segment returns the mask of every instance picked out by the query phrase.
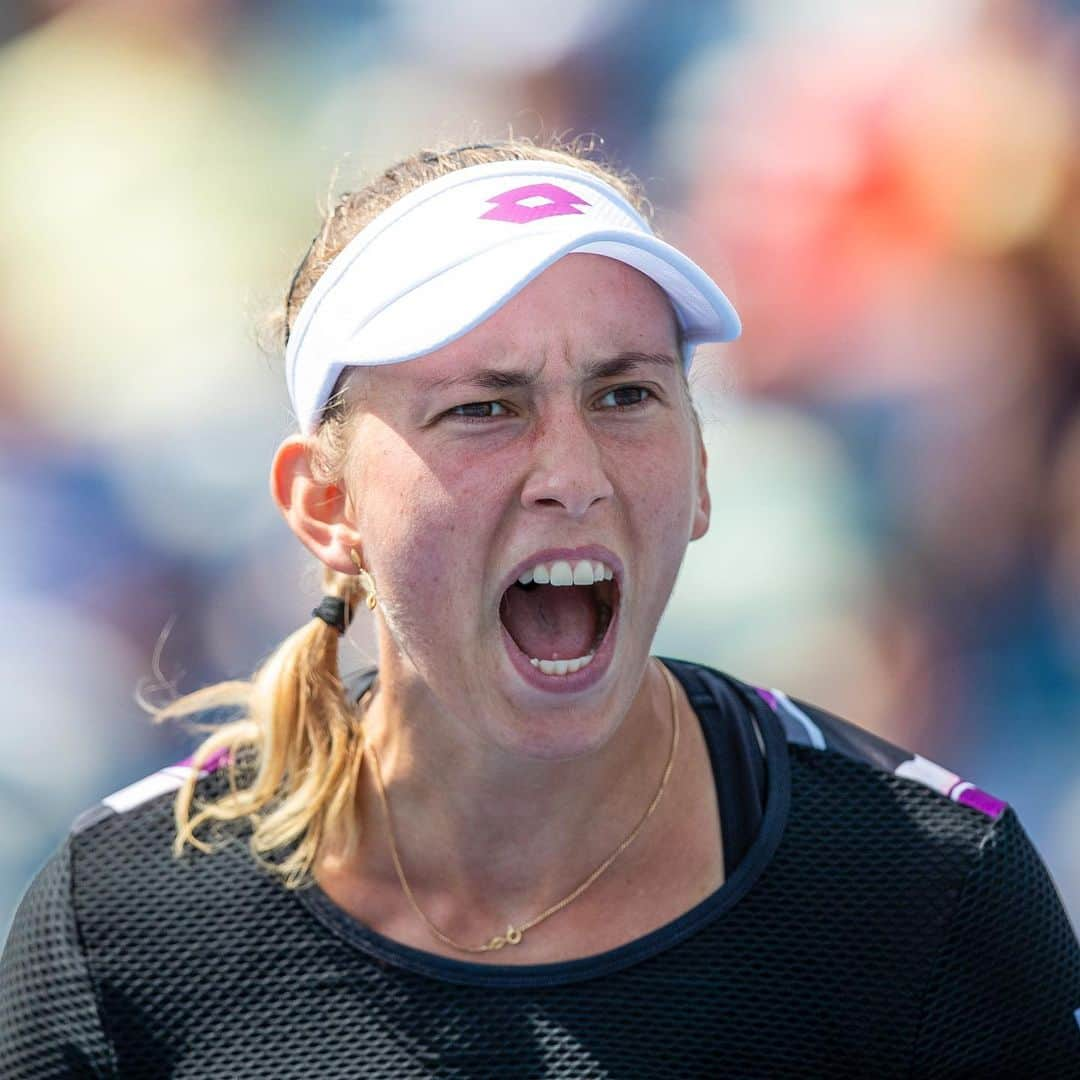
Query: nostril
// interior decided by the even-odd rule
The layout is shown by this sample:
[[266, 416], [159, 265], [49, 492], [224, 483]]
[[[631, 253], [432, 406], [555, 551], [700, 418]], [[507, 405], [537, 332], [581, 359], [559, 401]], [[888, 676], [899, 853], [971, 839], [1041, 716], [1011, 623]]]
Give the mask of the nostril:
[[584, 446], [566, 448], [565, 454], [560, 450], [557, 457], [551, 447], [545, 447], [536, 461], [531, 464], [521, 490], [521, 501], [526, 507], [562, 509], [578, 519], [594, 505], [614, 495], [614, 488], [598, 453]]

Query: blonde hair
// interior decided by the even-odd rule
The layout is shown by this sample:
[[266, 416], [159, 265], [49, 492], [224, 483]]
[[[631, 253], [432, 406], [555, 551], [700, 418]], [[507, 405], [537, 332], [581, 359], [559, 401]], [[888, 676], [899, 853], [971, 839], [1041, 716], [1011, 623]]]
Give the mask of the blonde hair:
[[[176, 797], [174, 854], [181, 857], [187, 844], [207, 854], [215, 850], [224, 826], [247, 823], [250, 827], [249, 846], [255, 859], [292, 889], [310, 883], [312, 867], [325, 839], [341, 835], [347, 852], [354, 850], [362, 828], [356, 804], [365, 744], [356, 712], [349, 700], [338, 667], [339, 632], [315, 616], [281, 643], [248, 681], [229, 681], [195, 691], [154, 710], [155, 719], [188, 718], [205, 710], [238, 709], [241, 717], [215, 725], [193, 723], [195, 730], [211, 731], [193, 754], [190, 773]], [[355, 193], [343, 194], [329, 213], [292, 279], [274, 335], [282, 348], [301, 305], [332, 260], [365, 225], [403, 196], [434, 179], [461, 168], [502, 160], [546, 160], [571, 164], [610, 183], [648, 219], [652, 211], [638, 185], [628, 177], [585, 156], [595, 151], [592, 142], [538, 145], [519, 137], [496, 143], [422, 151], [394, 165]], [[319, 484], [339, 481], [347, 459], [356, 400], [347, 400], [348, 372], [346, 368], [311, 440], [311, 473]], [[365, 594], [359, 577], [324, 568], [323, 592], [346, 601], [350, 617]], [[213, 798], [196, 792], [199, 770], [210, 758], [224, 752], [227, 790]]]

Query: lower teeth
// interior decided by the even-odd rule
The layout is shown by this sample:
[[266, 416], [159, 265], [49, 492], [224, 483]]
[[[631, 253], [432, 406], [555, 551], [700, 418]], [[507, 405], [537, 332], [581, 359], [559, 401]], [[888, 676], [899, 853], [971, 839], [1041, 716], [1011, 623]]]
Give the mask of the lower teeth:
[[530, 658], [530, 663], [544, 674], [553, 675], [563, 675], [575, 672], [588, 665], [594, 657], [595, 653], [590, 653], [585, 656], [569, 660], [553, 660]]

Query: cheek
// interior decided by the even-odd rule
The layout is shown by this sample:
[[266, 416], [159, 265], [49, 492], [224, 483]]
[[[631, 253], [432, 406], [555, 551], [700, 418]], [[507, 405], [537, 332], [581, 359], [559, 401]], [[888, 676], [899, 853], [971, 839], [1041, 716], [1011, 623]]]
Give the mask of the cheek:
[[[494, 532], [499, 495], [487, 481], [470, 469], [434, 470], [413, 454], [404, 461], [388, 462], [379, 483], [369, 485], [369, 491], [378, 490], [378, 496], [370, 496], [361, 526], [371, 570], [394, 626], [416, 632], [428, 625], [441, 624], [452, 618], [459, 623], [468, 610], [467, 597], [476, 592], [476, 574], [482, 574], [490, 559], [488, 537]], [[386, 482], [393, 475], [397, 482]]]
[[630, 502], [636, 507], [639, 525], [663, 547], [677, 546], [687, 541], [695, 503], [696, 489], [696, 473], [693, 457], [689, 447], [683, 440], [673, 440], [671, 444], [663, 447], [657, 446], [654, 454], [648, 455], [626, 479], [624, 486]]
[[636, 593], [635, 613], [643, 619], [646, 626], [653, 627], [666, 606], [687, 550], [693, 525], [696, 496], [694, 464], [688, 447], [679, 442], [644, 462], [624, 487], [633, 537], [633, 545], [640, 560], [641, 577], [637, 580], [643, 591]]
[[447, 597], [455, 587], [454, 566], [460, 561], [458, 552], [459, 532], [452, 505], [437, 491], [416, 483], [386, 502], [370, 527], [370, 559], [382, 596], [396, 609], [406, 609], [417, 602], [438, 604], [439, 599]]

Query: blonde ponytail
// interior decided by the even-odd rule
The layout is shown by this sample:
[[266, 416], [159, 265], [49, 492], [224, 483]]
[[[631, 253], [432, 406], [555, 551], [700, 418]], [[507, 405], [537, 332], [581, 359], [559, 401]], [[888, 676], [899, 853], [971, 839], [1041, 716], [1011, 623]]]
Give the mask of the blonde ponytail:
[[[217, 708], [242, 709], [244, 717], [223, 724], [200, 744], [191, 761], [192, 769], [175, 802], [176, 835], [173, 853], [179, 856], [187, 844], [209, 854], [215, 846], [197, 835], [208, 826], [246, 819], [250, 825], [249, 847], [256, 859], [293, 888], [304, 883], [329, 826], [341, 825], [347, 851], [359, 840], [359, 816], [354, 812], [364, 744], [354, 709], [348, 704], [338, 665], [339, 632], [321, 619], [314, 619], [290, 635], [258, 669], [250, 682], [231, 681], [196, 691], [156, 711], [156, 721]], [[209, 759], [224, 752], [229, 791], [213, 801], [201, 802], [196, 799], [198, 772]], [[358, 578], [325, 571], [325, 594], [340, 597], [352, 611], [364, 591]]]

